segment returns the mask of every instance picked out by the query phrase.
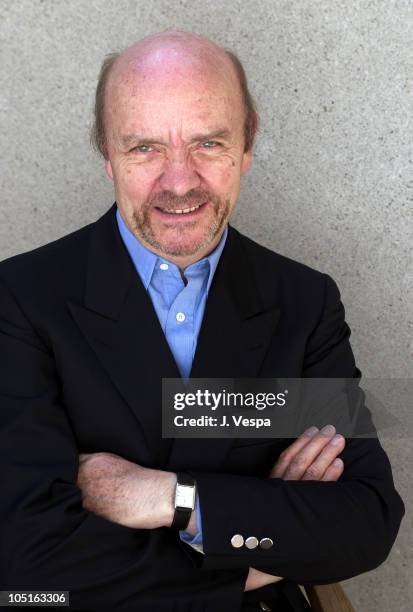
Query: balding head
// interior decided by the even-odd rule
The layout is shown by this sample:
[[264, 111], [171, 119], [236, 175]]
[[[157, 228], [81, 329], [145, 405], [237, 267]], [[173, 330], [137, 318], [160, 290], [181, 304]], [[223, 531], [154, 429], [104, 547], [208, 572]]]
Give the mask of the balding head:
[[138, 84], [137, 76], [144, 80], [160, 78], [173, 80], [190, 76], [192, 70], [193, 78], [215, 74], [216, 78], [225, 81], [238, 97], [243, 107], [244, 117], [244, 151], [251, 151], [258, 126], [258, 116], [254, 101], [249, 91], [245, 72], [240, 61], [235, 54], [219, 46], [204, 36], [190, 32], [176, 31], [167, 31], [148, 36], [136, 42], [122, 52], [108, 55], [102, 65], [96, 90], [95, 109], [95, 120], [92, 127], [91, 140], [94, 148], [107, 158], [107, 116], [110, 111], [113, 93], [121, 85], [130, 84], [132, 88]]
[[158, 66], [168, 70], [176, 61], [184, 67], [193, 64], [208, 66], [219, 71], [229, 70], [234, 71], [226, 51], [204, 36], [189, 32], [177, 31], [167, 31], [147, 36], [133, 44], [120, 54], [114, 66], [114, 71], [125, 69], [135, 70], [141, 68]]
[[242, 177], [251, 165], [253, 137], [256, 131], [257, 117], [247, 88], [243, 69], [236, 58], [205, 37], [190, 33], [170, 31], [150, 36], [134, 44], [120, 54], [111, 56], [103, 67], [97, 91], [95, 136], [97, 146], [104, 156], [106, 173], [113, 180], [118, 209], [132, 233], [148, 248], [183, 268], [202, 257], [217, 245], [237, 201]]

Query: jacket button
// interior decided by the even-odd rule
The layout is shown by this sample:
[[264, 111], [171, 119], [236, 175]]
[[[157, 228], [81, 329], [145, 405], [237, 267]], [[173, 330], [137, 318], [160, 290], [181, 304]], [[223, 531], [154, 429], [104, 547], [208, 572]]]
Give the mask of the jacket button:
[[271, 608], [264, 602], [262, 601], [259, 602], [260, 610], [263, 612], [272, 612]]
[[231, 539], [231, 543], [232, 547], [237, 548], [238, 548], [242, 547], [244, 543], [244, 539], [242, 535], [238, 534], [235, 534]]
[[273, 540], [270, 538], [269, 538], [265, 537], [267, 538], [262, 538], [259, 543], [261, 548], [265, 550], [270, 549], [273, 545]]
[[245, 541], [245, 546], [249, 549], [255, 549], [258, 545], [258, 540], [256, 537], [252, 536], [250, 537], [248, 537]]

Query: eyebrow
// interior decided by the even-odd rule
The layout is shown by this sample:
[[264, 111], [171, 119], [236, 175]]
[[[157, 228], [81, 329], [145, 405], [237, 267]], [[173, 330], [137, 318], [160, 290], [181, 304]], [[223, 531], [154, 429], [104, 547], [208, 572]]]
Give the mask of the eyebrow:
[[[145, 144], [167, 144], [161, 139], [151, 137], [147, 138], [140, 134], [134, 134], [129, 134], [121, 135], [119, 139], [121, 146], [126, 147], [126, 148], [132, 145]], [[227, 129], [219, 129], [211, 132], [203, 133], [199, 133], [192, 136], [189, 142], [191, 143], [199, 141], [206, 141], [218, 138], [227, 139], [230, 135], [230, 131]]]

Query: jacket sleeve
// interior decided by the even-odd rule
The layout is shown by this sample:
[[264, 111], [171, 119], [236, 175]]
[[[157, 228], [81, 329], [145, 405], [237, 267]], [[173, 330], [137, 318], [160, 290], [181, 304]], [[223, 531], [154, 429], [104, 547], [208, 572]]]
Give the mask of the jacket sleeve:
[[76, 486], [78, 467], [78, 451], [74, 434], [62, 400], [62, 393], [53, 355], [9, 291], [0, 282], [0, 491], [0, 589], [70, 590], [70, 606], [80, 609], [119, 608], [172, 609], [186, 595], [192, 602], [201, 591], [211, 603], [211, 610], [222, 604], [229, 609], [242, 599], [247, 570], [230, 568], [223, 573], [209, 572], [205, 575], [199, 571], [193, 559], [197, 554], [179, 539], [179, 534], [167, 528], [151, 530], [132, 529], [118, 525], [83, 509], [80, 489]]
[[[343, 580], [373, 569], [385, 560], [395, 540], [405, 510], [404, 505], [394, 486], [389, 460], [378, 438], [346, 438], [346, 447], [340, 455], [344, 462], [344, 472], [337, 482], [305, 481], [285, 481], [279, 478], [266, 479], [225, 474], [195, 473], [202, 509], [204, 555], [201, 569], [221, 569], [251, 566], [271, 574], [280, 576], [302, 584], [320, 584]], [[337, 286], [330, 277], [325, 276], [325, 296], [323, 312], [316, 328], [309, 338], [302, 377], [321, 378], [326, 377], [347, 378], [359, 377], [349, 342], [350, 331], [344, 319], [344, 311]], [[237, 533], [244, 537], [271, 538], [274, 545], [265, 551], [259, 546], [251, 551], [247, 547], [232, 548], [231, 539]]]

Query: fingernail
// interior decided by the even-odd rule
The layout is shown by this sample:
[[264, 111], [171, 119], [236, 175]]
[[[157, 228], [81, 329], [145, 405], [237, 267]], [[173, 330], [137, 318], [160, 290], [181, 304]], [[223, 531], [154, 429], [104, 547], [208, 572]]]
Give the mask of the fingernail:
[[343, 439], [343, 436], [339, 434], [337, 434], [332, 438], [331, 443], [334, 446], [338, 446], [342, 443]]
[[342, 465], [342, 461], [340, 459], [336, 459], [333, 461], [333, 465], [336, 467], [341, 467]]
[[313, 426], [309, 428], [304, 432], [304, 434], [309, 436], [313, 436], [319, 431], [317, 427]]
[[336, 431], [334, 426], [329, 424], [323, 427], [320, 432], [322, 435], [331, 436], [336, 432], [334, 431]]

